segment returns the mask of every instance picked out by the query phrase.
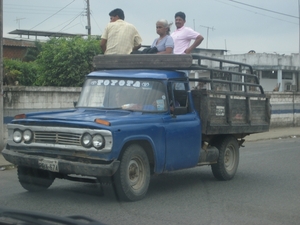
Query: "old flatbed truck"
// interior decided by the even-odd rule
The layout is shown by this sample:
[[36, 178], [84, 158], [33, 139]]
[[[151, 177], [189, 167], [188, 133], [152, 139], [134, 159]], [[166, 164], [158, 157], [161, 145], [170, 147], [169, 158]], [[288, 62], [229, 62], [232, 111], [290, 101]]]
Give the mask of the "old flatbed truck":
[[[80, 97], [73, 109], [47, 112], [39, 112], [16, 115], [13, 121], [7, 126], [9, 135], [6, 147], [2, 153], [6, 160], [16, 165], [20, 184], [28, 191], [37, 191], [49, 188], [56, 177], [75, 181], [96, 182], [105, 179], [110, 179], [120, 200], [135, 201], [145, 197], [150, 181], [150, 175], [204, 165], [210, 165], [214, 176], [220, 180], [231, 180], [236, 173], [239, 162], [239, 149], [244, 141], [244, 137], [250, 134], [268, 131], [270, 123], [270, 97], [266, 95], [250, 65], [198, 55], [100, 55], [94, 57], [95, 71], [87, 75]], [[188, 70], [194, 75], [187, 75]]]

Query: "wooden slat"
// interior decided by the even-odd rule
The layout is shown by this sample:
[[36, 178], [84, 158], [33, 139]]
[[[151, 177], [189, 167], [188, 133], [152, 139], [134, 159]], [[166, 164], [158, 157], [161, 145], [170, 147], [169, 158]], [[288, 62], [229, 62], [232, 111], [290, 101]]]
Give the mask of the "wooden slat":
[[[202, 134], [208, 135], [221, 134], [246, 134], [263, 132], [268, 131], [270, 123], [270, 119], [268, 116], [269, 97], [264, 95], [263, 99], [247, 97], [243, 94], [237, 96], [237, 93], [226, 95], [226, 98], [216, 95], [212, 95], [213, 91], [201, 90], [191, 90], [195, 108], [201, 117], [202, 125]], [[216, 106], [225, 107], [225, 116], [216, 115]], [[234, 96], [238, 98], [230, 98]], [[260, 93], [258, 96], [262, 96]]]
[[131, 55], [99, 55], [95, 56], [93, 62], [93, 66], [97, 69], [182, 69], [187, 68], [192, 66], [193, 59], [191, 55], [170, 55], [148, 54], [133, 54]]

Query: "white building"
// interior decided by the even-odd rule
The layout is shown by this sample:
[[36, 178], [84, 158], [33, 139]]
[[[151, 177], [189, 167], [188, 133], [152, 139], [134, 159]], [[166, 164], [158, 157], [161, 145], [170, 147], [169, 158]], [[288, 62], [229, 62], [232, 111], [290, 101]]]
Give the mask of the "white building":
[[263, 53], [255, 53], [253, 50], [246, 54], [230, 55], [224, 55], [225, 50], [195, 49], [194, 53], [195, 53], [207, 56], [216, 57], [222, 59], [244, 63], [249, 64], [253, 67], [254, 73], [257, 75], [264, 90], [268, 92], [273, 91], [285, 92], [288, 91], [300, 92], [300, 61], [299, 54], [286, 55]]

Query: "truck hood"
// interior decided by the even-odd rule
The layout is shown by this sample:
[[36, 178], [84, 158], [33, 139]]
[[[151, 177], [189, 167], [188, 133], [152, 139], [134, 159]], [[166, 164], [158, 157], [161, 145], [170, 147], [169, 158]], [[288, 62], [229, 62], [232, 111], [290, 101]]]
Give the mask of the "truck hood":
[[158, 119], [157, 113], [149, 113], [133, 111], [121, 110], [110, 110], [96, 109], [92, 109], [78, 108], [80, 109], [75, 109], [60, 111], [41, 112], [31, 113], [26, 114], [26, 118], [25, 120], [45, 122], [50, 123], [48, 122], [63, 123], [65, 122], [68, 123], [72, 122], [77, 123], [94, 123], [94, 119], [100, 119], [105, 120], [110, 122], [112, 126], [117, 124], [140, 123], [142, 119], [144, 123], [145, 122], [150, 119], [153, 123], [154, 118]]

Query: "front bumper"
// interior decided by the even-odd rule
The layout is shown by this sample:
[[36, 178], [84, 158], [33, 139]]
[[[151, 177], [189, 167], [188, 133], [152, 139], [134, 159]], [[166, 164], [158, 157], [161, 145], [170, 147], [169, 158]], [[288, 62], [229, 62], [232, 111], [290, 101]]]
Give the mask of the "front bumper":
[[[91, 164], [87, 163], [70, 161], [62, 159], [54, 159], [58, 161], [59, 170], [58, 173], [67, 174], [73, 174], [85, 176], [99, 177], [104, 176], [112, 176], [117, 170], [119, 166], [120, 162], [117, 160], [112, 161], [110, 164]], [[38, 161], [43, 158], [42, 156], [30, 155], [11, 150], [5, 149], [2, 152], [2, 154], [6, 160], [16, 165], [18, 165], [30, 167], [40, 169]]]

